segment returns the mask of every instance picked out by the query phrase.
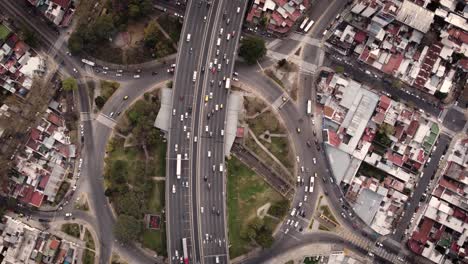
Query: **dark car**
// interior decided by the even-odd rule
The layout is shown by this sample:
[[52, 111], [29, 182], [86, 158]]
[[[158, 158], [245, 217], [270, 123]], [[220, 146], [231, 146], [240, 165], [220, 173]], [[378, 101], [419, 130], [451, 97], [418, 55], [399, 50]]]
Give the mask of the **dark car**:
[[308, 147], [311, 147], [311, 143], [312, 142], [308, 141], [306, 143]]

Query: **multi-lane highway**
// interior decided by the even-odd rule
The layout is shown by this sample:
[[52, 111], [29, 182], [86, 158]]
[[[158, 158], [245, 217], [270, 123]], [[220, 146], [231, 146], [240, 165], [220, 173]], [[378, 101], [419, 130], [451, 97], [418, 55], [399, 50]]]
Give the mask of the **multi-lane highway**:
[[[175, 262], [183, 256], [182, 239], [187, 239], [189, 259], [197, 263], [228, 263], [228, 255], [225, 204], [224, 136], [226, 103], [229, 90], [225, 88], [227, 79], [232, 75], [238, 40], [246, 5], [246, 1], [216, 1], [212, 3], [189, 1], [177, 57], [173, 92], [173, 109], [169, 134], [166, 187], [168, 239], [168, 251], [170, 259]], [[180, 178], [177, 175], [177, 155], [182, 157]]]
[[[180, 39], [173, 86], [173, 107], [170, 120], [170, 128], [168, 140], [166, 173], [167, 177], [166, 184], [166, 202], [167, 240], [168, 256], [173, 263], [177, 263], [186, 254], [191, 261], [198, 262], [200, 258], [198, 234], [196, 220], [191, 213], [192, 203], [195, 199], [196, 189], [191, 180], [193, 158], [194, 136], [193, 132], [194, 120], [194, 104], [197, 100], [199, 86], [199, 82], [196, 76], [204, 59], [202, 52], [207, 44], [209, 33], [213, 23], [211, 23], [220, 3], [216, 1], [212, 4], [205, 1], [189, 1], [186, 11], [185, 20]], [[178, 154], [181, 160], [180, 173], [177, 167], [177, 160]], [[183, 239], [187, 241], [186, 253], [184, 252]]]
[[230, 90], [226, 86], [233, 73], [234, 64], [239, 37], [247, 1], [220, 1], [222, 6], [215, 17], [211, 41], [204, 52], [207, 60], [203, 66], [206, 70], [200, 74], [201, 89], [199, 99], [196, 104], [198, 116], [197, 123], [194, 129], [199, 139], [198, 153], [193, 153], [197, 163], [192, 168], [198, 172], [193, 175], [196, 182], [199, 197], [197, 207], [193, 206], [194, 215], [198, 215], [199, 221], [200, 238], [202, 242], [203, 263], [228, 263], [229, 259], [227, 238], [225, 205], [226, 201], [226, 167], [224, 163], [225, 151], [224, 146], [227, 99]]

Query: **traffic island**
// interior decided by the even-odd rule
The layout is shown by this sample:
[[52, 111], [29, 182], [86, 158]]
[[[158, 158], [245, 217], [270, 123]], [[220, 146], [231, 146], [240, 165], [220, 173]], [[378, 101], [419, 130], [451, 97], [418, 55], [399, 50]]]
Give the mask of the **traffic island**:
[[[163, 209], [165, 201], [165, 187], [164, 180], [165, 174], [166, 142], [161, 131], [153, 126], [160, 107], [158, 90], [146, 94], [132, 105], [126, 112], [121, 114], [114, 132], [114, 137], [109, 141], [105, 163], [104, 179], [106, 188], [105, 193], [112, 205], [117, 217], [117, 221], [114, 231], [117, 238], [123, 243], [135, 242], [145, 248], [153, 251], [160, 255], [167, 255]], [[155, 216], [159, 216], [159, 221], [154, 221]]]
[[[235, 258], [247, 253], [259, 245], [263, 247], [270, 247], [273, 241], [273, 232], [282, 219], [287, 213], [289, 202], [273, 189], [249, 168], [244, 165], [237, 158], [232, 158], [227, 162], [228, 170], [227, 188], [228, 222], [228, 232], [230, 248], [230, 257]], [[266, 209], [268, 203], [271, 205]], [[258, 210], [264, 208], [265, 210]]]

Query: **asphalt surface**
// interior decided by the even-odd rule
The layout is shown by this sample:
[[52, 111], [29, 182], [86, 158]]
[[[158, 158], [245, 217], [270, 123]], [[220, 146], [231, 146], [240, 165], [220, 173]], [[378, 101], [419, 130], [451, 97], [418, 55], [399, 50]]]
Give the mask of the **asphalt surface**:
[[[411, 196], [407, 203], [403, 216], [398, 224], [395, 232], [392, 236], [392, 238], [398, 241], [402, 241], [406, 230], [412, 222], [412, 218], [421, 200], [422, 195], [427, 192], [428, 186], [436, 172], [439, 168], [439, 164], [441, 160], [441, 156], [444, 154], [450, 143], [451, 139], [450, 137], [444, 134], [441, 134], [435, 146], [436, 150], [432, 152], [431, 158], [430, 162], [428, 162], [426, 167], [424, 167], [422, 175], [417, 185], [413, 191]], [[425, 200], [427, 201], [430, 199], [429, 197]]]
[[[81, 170], [81, 177], [78, 181], [78, 190], [74, 193], [78, 193], [81, 185], [88, 185], [91, 190], [88, 197], [90, 205], [95, 211], [95, 218], [84, 215], [73, 209], [73, 202], [63, 207], [63, 210], [54, 212], [37, 212], [33, 215], [38, 215], [43, 218], [51, 218], [64, 217], [65, 213], [73, 211], [74, 216], [88, 222], [92, 225], [99, 237], [99, 241], [95, 242], [100, 246], [100, 263], [108, 263], [112, 252], [111, 252], [114, 242], [113, 229], [114, 219], [109, 206], [107, 199], [104, 195], [104, 188], [102, 180], [103, 164], [105, 152], [105, 146], [110, 134], [110, 129], [98, 123], [94, 125], [89, 115], [91, 107], [84, 77], [88, 74], [79, 59], [66, 55], [66, 48], [57, 44], [57, 40], [67, 34], [65, 30], [61, 32], [57, 32], [50, 28], [42, 17], [35, 17], [28, 13], [30, 9], [25, 1], [16, 1], [6, 0], [0, 2], [0, 6], [3, 12], [7, 14], [19, 24], [27, 25], [32, 30], [38, 33], [36, 36], [41, 43], [46, 47], [50, 47], [49, 52], [56, 55], [53, 57], [62, 64], [62, 70], [68, 72], [78, 80], [78, 89], [77, 93], [84, 131], [84, 140], [81, 153], [83, 160], [83, 164]], [[154, 263], [156, 260], [149, 257], [131, 245], [116, 245], [116, 247], [132, 256], [136, 263]], [[119, 97], [116, 102], [111, 103], [110, 106], [120, 104], [121, 99]], [[124, 109], [127, 105], [121, 104], [120, 108]], [[98, 130], [98, 134], [93, 132]], [[73, 195], [70, 200], [75, 198]]]
[[[176, 64], [173, 88], [173, 110], [175, 114], [171, 115], [171, 122], [168, 140], [166, 175], [166, 211], [167, 243], [168, 255], [171, 263], [177, 263], [183, 255], [182, 239], [186, 238], [188, 242], [188, 257], [193, 262], [200, 262], [200, 249], [197, 225], [197, 218], [191, 213], [192, 201], [196, 199], [196, 187], [191, 180], [193, 157], [193, 148], [197, 146], [193, 142], [193, 134], [187, 139], [187, 133], [193, 131], [194, 119], [192, 114], [193, 105], [197, 100], [199, 85], [198, 79], [194, 82], [194, 71], [200, 72], [201, 65], [204, 58], [202, 52], [205, 48], [207, 36], [210, 30], [219, 2], [215, 2], [209, 9], [207, 3], [203, 1], [201, 6], [197, 6], [197, 2], [190, 1], [185, 16]], [[181, 177], [177, 180], [176, 167], [177, 154], [182, 155]], [[203, 22], [205, 17], [207, 21]], [[187, 38], [190, 33], [190, 39]], [[188, 188], [189, 183], [191, 188]]]
[[[200, 240], [202, 244], [203, 263], [228, 263], [229, 260], [226, 223], [226, 183], [224, 157], [224, 134], [228, 94], [229, 90], [225, 88], [227, 78], [231, 78], [233, 71], [235, 56], [244, 14], [247, 2], [237, 1], [220, 1], [221, 6], [215, 20], [210, 41], [204, 54], [206, 60], [203, 65], [207, 69], [200, 76], [201, 89], [196, 101], [196, 110], [198, 114], [194, 128], [195, 133], [198, 137], [197, 149], [194, 147], [194, 159], [193, 169], [197, 173], [192, 175], [194, 184], [198, 184], [195, 188], [198, 192], [197, 204], [193, 205], [193, 214], [198, 216], [199, 220]], [[208, 67], [213, 63], [213, 68]], [[207, 95], [209, 100], [204, 100]]]

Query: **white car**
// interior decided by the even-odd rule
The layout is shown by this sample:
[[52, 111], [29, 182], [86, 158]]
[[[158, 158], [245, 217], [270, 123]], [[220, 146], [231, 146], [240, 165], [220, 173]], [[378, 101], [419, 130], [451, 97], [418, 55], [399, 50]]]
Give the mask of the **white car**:
[[180, 119], [181, 123], [182, 121], [183, 123], [184, 115], [181, 115]]
[[173, 194], [176, 193], [176, 189], [174, 184], [172, 187], [172, 192]]
[[67, 213], [66, 212], [65, 217], [71, 217], [72, 215], [72, 213]]
[[300, 160], [300, 157], [298, 156], [296, 156], [296, 160], [299, 164]]
[[304, 201], [307, 201], [308, 197], [306, 194], [304, 197]]
[[286, 225], [289, 225], [291, 220], [289, 218], [286, 223]]
[[313, 161], [313, 163], [316, 164], [316, 158], [314, 156]]
[[174, 148], [176, 153], [178, 150], [178, 144], [177, 145], [176, 143]]
[[173, 116], [177, 115], [176, 114], [176, 109], [174, 107], [173, 112]]
[[186, 132], [187, 128], [186, 126], [183, 126], [183, 131]]

